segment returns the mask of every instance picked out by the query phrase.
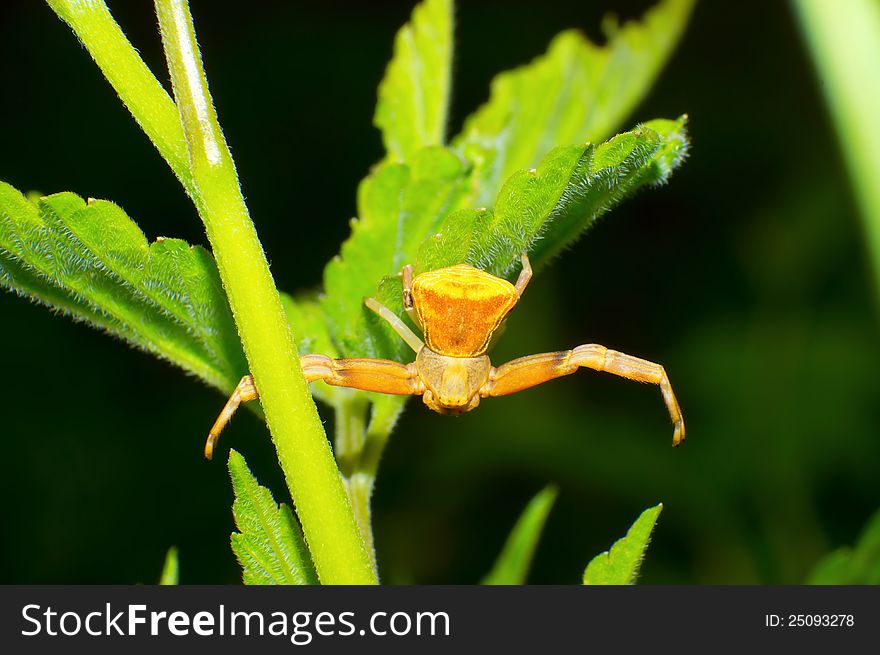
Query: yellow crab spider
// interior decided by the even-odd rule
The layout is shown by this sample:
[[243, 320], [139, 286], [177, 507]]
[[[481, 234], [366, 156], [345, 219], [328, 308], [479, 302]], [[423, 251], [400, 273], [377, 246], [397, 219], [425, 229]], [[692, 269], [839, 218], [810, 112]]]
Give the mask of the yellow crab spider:
[[[532, 273], [528, 257], [522, 255], [522, 272], [515, 284], [463, 263], [413, 276], [412, 265], [405, 266], [402, 271], [404, 309], [424, 334], [424, 342], [393, 312], [373, 298], [365, 299], [365, 304], [390, 324], [395, 331], [416, 353], [415, 362], [404, 364], [390, 360], [361, 358], [334, 359], [316, 353], [299, 357], [303, 372], [309, 382], [321, 380], [331, 385], [389, 394], [420, 395], [429, 408], [442, 414], [460, 414], [476, 408], [482, 398], [511, 394], [572, 373], [583, 367], [659, 386], [674, 427], [673, 446], [678, 446], [685, 438], [684, 420], [664, 368], [658, 364], [618, 352], [597, 344], [580, 345], [571, 350], [539, 354], [519, 358], [497, 367], [492, 366], [487, 352], [496, 333], [525, 290]], [[241, 380], [211, 429], [205, 447], [205, 456], [210, 459], [221, 431], [232, 417], [240, 403], [257, 399], [259, 395], [252, 376], [248, 375]]]

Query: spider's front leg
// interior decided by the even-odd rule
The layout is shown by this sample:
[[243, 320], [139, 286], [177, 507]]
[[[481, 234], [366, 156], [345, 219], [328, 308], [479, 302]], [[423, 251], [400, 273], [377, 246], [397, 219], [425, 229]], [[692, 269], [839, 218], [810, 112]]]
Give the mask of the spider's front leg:
[[659, 385], [668, 411], [674, 426], [673, 446], [677, 446], [685, 439], [685, 428], [681, 411], [664, 369], [661, 365], [618, 352], [597, 344], [580, 345], [573, 350], [533, 355], [517, 359], [491, 370], [489, 379], [481, 391], [482, 397], [507, 395], [574, 372], [581, 367], [606, 372], [632, 380]]
[[[389, 394], [402, 395], [417, 395], [425, 392], [414, 364], [406, 365], [394, 361], [379, 359], [333, 359], [323, 355], [302, 355], [300, 361], [307, 382], [321, 380], [331, 385]], [[260, 397], [252, 376], [248, 375], [243, 377], [224, 407], [210, 431], [205, 446], [205, 457], [210, 460], [221, 432], [229, 422], [241, 403], [255, 400]]]

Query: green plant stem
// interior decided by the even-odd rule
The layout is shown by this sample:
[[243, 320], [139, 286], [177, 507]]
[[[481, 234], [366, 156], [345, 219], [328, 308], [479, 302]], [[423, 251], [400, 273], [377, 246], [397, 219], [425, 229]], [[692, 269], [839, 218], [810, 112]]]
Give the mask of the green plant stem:
[[62, 20], [70, 26], [132, 115], [176, 175], [190, 197], [195, 198], [196, 187], [189, 165], [186, 140], [177, 106], [146, 65], [113, 18], [103, 0], [47, 0], [48, 4]]
[[400, 412], [401, 404], [397, 399], [380, 401], [374, 404], [371, 418], [367, 424], [367, 414], [370, 407], [369, 402], [362, 396], [353, 396], [336, 406], [336, 453], [353, 510], [364, 540], [376, 568], [376, 559], [371, 517], [371, 499], [381, 457]]
[[371, 521], [370, 498], [372, 490], [372, 480], [365, 480], [363, 472], [359, 470], [359, 460], [365, 443], [369, 402], [364, 396], [352, 394], [350, 398], [342, 401], [336, 408], [335, 414], [336, 422], [335, 453], [356, 520], [366, 547], [371, 556], [371, 561], [376, 571], [376, 560]]
[[301, 368], [294, 339], [239, 186], [234, 164], [219, 125], [203, 70], [187, 0], [156, 0], [155, 4], [176, 101], [187, 142], [190, 166], [197, 189], [196, 202], [215, 256], [279, 458], [321, 582], [325, 584], [357, 584], [376, 583], [376, 577], [355, 520], [346, 492]]
[[357, 471], [366, 476], [370, 479], [370, 491], [377, 474], [381, 456], [387, 444], [401, 411], [402, 403], [398, 397], [373, 405], [373, 410], [357, 466]]
[[829, 2], [825, 0], [794, 0], [793, 5], [822, 83], [822, 88], [836, 128], [864, 222], [875, 273], [876, 288], [880, 293], [880, 132], [877, 128], [877, 119], [880, 114], [880, 7], [878, 0], [847, 0], [843, 2]]

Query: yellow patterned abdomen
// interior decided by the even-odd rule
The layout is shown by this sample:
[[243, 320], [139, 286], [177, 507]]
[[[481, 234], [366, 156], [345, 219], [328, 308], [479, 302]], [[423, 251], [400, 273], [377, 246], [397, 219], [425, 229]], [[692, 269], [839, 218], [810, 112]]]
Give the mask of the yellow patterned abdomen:
[[418, 275], [412, 282], [413, 305], [423, 328], [426, 345], [436, 353], [453, 357], [476, 357], [485, 354], [492, 336], [518, 301], [518, 293], [511, 283], [466, 264], [462, 264]]

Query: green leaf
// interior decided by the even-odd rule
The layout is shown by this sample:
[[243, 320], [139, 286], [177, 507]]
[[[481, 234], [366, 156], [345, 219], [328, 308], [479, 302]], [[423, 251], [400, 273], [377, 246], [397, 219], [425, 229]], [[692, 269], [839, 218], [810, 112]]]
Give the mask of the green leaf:
[[171, 547], [167, 552], [160, 578], [159, 585], [179, 585], [179, 570], [178, 551], [176, 547]]
[[[509, 275], [521, 253], [531, 249], [539, 261], [550, 257], [575, 239], [596, 218], [638, 187], [663, 180], [683, 157], [687, 145], [683, 122], [658, 121], [603, 146], [571, 145], [610, 131], [642, 95], [673, 47], [690, 13], [692, 0], [666, 0], [647, 14], [642, 24], [630, 23], [613, 31], [609, 45], [601, 49], [573, 33], [560, 34], [546, 58], [496, 79], [490, 102], [469, 119], [453, 150], [422, 146], [442, 143], [442, 119], [432, 119], [428, 130], [423, 118], [445, 116], [452, 23], [449, 3], [429, 1], [417, 7], [412, 23], [399, 32], [394, 57], [382, 85], [377, 116], [391, 158], [376, 168], [358, 189], [358, 218], [352, 221], [352, 235], [325, 270], [322, 308], [335, 349], [344, 357], [408, 358], [409, 353], [399, 337], [362, 305], [364, 297], [375, 296], [401, 317], [400, 282], [394, 275], [418, 257], [420, 271], [466, 261], [496, 274]], [[564, 147], [547, 155], [535, 174], [525, 171], [550, 149], [558, 144]]]
[[606, 139], [630, 113], [648, 90], [682, 34], [694, 4], [694, 0], [664, 0], [645, 14], [641, 22], [629, 22], [619, 28], [611, 21], [604, 26], [609, 42], [600, 48], [575, 31], [563, 32], [552, 41], [547, 53], [525, 66], [499, 75], [493, 80], [490, 100], [466, 121], [462, 132], [452, 143], [477, 165], [475, 205], [489, 206], [506, 179], [516, 171], [533, 167], [552, 147]]
[[599, 217], [642, 188], [664, 184], [688, 155], [689, 141], [686, 130], [687, 115], [676, 120], [658, 119], [644, 123], [634, 130], [619, 135], [593, 148], [591, 162], [582, 158], [571, 180], [547, 221], [546, 229], [542, 231], [531, 249], [532, 258], [539, 266], [554, 257], [577, 240]]
[[363, 305], [363, 298], [375, 295], [383, 277], [399, 273], [403, 265], [414, 261], [419, 243], [436, 228], [447, 214], [461, 206], [467, 192], [467, 181], [465, 163], [453, 152], [445, 148], [433, 147], [419, 151], [409, 164], [384, 163], [362, 182], [358, 191], [358, 218], [353, 220], [351, 237], [343, 244], [340, 254], [327, 265], [324, 272], [324, 295], [321, 302], [333, 341], [340, 355], [346, 357], [384, 357], [394, 359], [403, 356], [405, 345], [396, 334]]
[[494, 209], [465, 209], [454, 213], [441, 223], [436, 234], [424, 241], [419, 250], [417, 270], [421, 272], [465, 262], [499, 276], [507, 276], [516, 265], [520, 254], [529, 251], [535, 264], [540, 265], [572, 243], [599, 217], [625, 198], [646, 185], [663, 183], [684, 158], [688, 143], [685, 129], [686, 117], [674, 121], [656, 119], [597, 146], [565, 146], [553, 149], [535, 169], [518, 171], [508, 179], [494, 204]]
[[218, 389], [229, 392], [248, 369], [213, 258], [205, 249], [174, 239], [159, 239], [150, 245], [141, 230], [118, 206], [105, 200], [84, 201], [72, 193], [58, 193], [32, 203], [10, 185], [0, 182], [0, 285], [109, 332], [192, 373]]
[[662, 508], [662, 503], [644, 511], [628, 531], [625, 537], [614, 543], [610, 550], [600, 554], [591, 561], [584, 572], [583, 581], [584, 585], [617, 585], [634, 584], [638, 575], [641, 563], [650, 540], [650, 537]]
[[234, 450], [230, 450], [228, 465], [234, 491], [233, 515], [239, 532], [231, 534], [231, 546], [243, 569], [244, 584], [317, 584], [317, 577], [300, 529], [289, 507], [284, 504], [277, 505], [268, 489], [260, 486], [250, 471], [243, 457]]
[[453, 25], [452, 0], [425, 0], [414, 9], [410, 23], [400, 29], [395, 40], [394, 55], [386, 70], [385, 76], [379, 87], [378, 102], [374, 119], [375, 125], [381, 129], [389, 159], [408, 162], [412, 156], [424, 147], [444, 144], [450, 88]]
[[528, 504], [515, 525], [492, 569], [481, 582], [485, 585], [520, 585], [525, 584], [528, 573], [536, 548], [550, 511], [558, 494], [557, 488], [547, 487], [537, 494]]
[[854, 548], [844, 547], [830, 553], [817, 564], [809, 576], [807, 584], [820, 585], [845, 585], [864, 584], [875, 585], [880, 584], [880, 510], [871, 517]]

